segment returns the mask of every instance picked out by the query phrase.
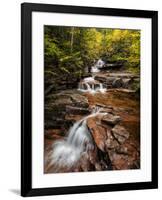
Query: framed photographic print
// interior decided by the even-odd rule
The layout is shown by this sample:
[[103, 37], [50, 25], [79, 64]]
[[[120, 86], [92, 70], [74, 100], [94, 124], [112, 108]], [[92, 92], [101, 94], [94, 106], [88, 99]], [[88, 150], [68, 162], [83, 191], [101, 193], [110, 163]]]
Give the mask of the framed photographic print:
[[21, 17], [22, 43], [21, 62], [22, 66], [21, 75], [22, 84], [21, 91], [21, 117], [22, 121], [21, 130], [21, 192], [22, 196], [53, 195], [75, 193], [100, 192], [123, 190], [149, 189], [158, 187], [158, 100], [157, 96], [158, 86], [158, 68], [158, 11], [131, 10], [108, 8], [87, 7], [41, 4], [23, 3], [21, 7]]

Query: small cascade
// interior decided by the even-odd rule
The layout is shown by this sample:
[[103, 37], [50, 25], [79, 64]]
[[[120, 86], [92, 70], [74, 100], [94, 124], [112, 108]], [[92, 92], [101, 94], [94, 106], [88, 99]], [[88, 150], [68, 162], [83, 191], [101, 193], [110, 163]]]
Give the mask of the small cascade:
[[84, 78], [79, 84], [79, 88], [77, 89], [83, 92], [88, 92], [93, 94], [97, 92], [101, 92], [102, 93], [106, 92], [106, 88], [103, 87], [103, 84], [97, 81], [92, 77], [86, 77], [88, 78]]
[[104, 88], [102, 83], [100, 83], [100, 89], [99, 89], [101, 93], [102, 93], [106, 92], [106, 88]]
[[95, 116], [100, 114], [103, 115], [106, 113], [100, 113], [100, 109], [98, 107], [93, 109], [92, 114], [89, 115], [77, 122], [72, 126], [68, 132], [67, 137], [64, 139], [54, 142], [52, 152], [50, 156], [50, 161], [51, 159], [50, 165], [54, 165], [56, 169], [56, 171], [63, 167], [70, 168], [75, 165], [80, 158], [81, 158], [82, 154], [94, 149], [94, 144], [90, 131], [88, 130], [87, 123], [87, 118]]
[[98, 66], [92, 66], [91, 68], [91, 72], [94, 73], [100, 72], [100, 70], [96, 67]]
[[94, 77], [86, 77], [85, 79], [84, 77], [84, 82], [95, 82], [95, 81]]
[[105, 63], [102, 59], [99, 59], [96, 64], [96, 67], [101, 68], [102, 68]]
[[85, 90], [90, 91], [91, 91], [91, 88], [89, 84], [85, 82], [85, 85], [87, 89]]
[[99, 59], [95, 64], [95, 65], [91, 67], [91, 72], [94, 73], [100, 72], [100, 68], [102, 68], [104, 66], [105, 62], [101, 59]]

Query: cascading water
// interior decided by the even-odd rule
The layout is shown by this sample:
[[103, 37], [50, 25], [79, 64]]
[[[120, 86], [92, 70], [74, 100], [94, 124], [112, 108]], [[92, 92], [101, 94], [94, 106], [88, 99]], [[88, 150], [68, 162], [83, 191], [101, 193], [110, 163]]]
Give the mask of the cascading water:
[[98, 68], [102, 68], [105, 63], [102, 59], [99, 59], [96, 64], [96, 65]]
[[100, 68], [102, 68], [105, 63], [102, 59], [99, 59], [94, 66], [91, 67], [91, 72], [94, 73], [100, 72]]
[[97, 81], [92, 77], [86, 77], [88, 78], [84, 78], [79, 84], [79, 88], [77, 89], [83, 92], [88, 92], [93, 94], [97, 92], [101, 92], [102, 93], [106, 92], [106, 88], [104, 88], [102, 83], [100, 83]]
[[96, 67], [98, 66], [92, 66], [91, 68], [91, 72], [94, 73], [100, 72], [100, 70]]
[[94, 77], [86, 77], [85, 79], [84, 77], [84, 82], [94, 82], [95, 81]]
[[106, 92], [106, 88], [104, 88], [102, 83], [100, 83], [100, 87], [99, 91], [102, 93]]
[[[78, 91], [79, 90], [83, 92], [88, 92], [93, 94], [97, 92], [101, 92], [102, 93], [106, 92], [106, 88], [104, 88], [103, 84], [98, 81], [93, 78], [95, 77], [88, 77], [84, 78], [81, 82], [80, 80]], [[106, 63], [100, 59], [99, 59], [94, 66], [91, 67], [91, 72], [94, 73], [92, 72], [97, 72], [101, 71], [98, 69], [103, 67], [102, 66]]]
[[89, 150], [93, 150], [94, 149], [94, 145], [93, 140], [91, 134], [88, 129], [87, 124], [87, 118], [95, 116], [99, 114], [103, 115], [106, 113], [100, 113], [100, 109], [97, 108], [89, 115], [85, 117], [79, 121], [75, 123], [74, 124], [70, 129], [68, 133], [66, 138], [58, 141], [54, 142], [53, 147], [53, 149], [50, 156], [50, 165], [55, 165], [56, 170], [63, 167], [70, 168], [76, 164], [77, 162], [81, 157], [83, 153], [88, 153]]

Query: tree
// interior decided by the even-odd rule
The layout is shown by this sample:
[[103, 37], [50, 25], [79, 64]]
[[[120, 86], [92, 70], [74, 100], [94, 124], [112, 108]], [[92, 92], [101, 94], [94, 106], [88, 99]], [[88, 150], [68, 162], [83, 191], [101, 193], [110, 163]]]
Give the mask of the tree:
[[45, 59], [44, 57], [45, 69], [45, 88], [51, 87], [51, 83], [56, 86], [59, 85], [61, 80], [71, 81], [80, 79], [84, 74], [87, 67], [90, 69], [91, 67], [97, 59], [101, 58], [108, 62], [125, 61], [125, 66], [127, 70], [130, 70], [136, 73], [139, 73], [140, 61], [140, 31], [136, 30], [109, 29], [93, 28], [67, 27], [59, 26], [44, 26], [44, 51]]
[[71, 48], [71, 52], [72, 54], [73, 47], [74, 35], [74, 27], [72, 27], [71, 30], [71, 40], [70, 44]]
[[139, 71], [140, 63], [140, 31], [134, 30], [127, 30], [113, 29], [107, 32], [106, 32], [105, 36], [103, 39], [104, 46], [104, 50], [103, 54], [109, 62], [110, 61], [126, 61], [126, 64], [127, 68], [132, 69], [134, 68], [137, 73]]

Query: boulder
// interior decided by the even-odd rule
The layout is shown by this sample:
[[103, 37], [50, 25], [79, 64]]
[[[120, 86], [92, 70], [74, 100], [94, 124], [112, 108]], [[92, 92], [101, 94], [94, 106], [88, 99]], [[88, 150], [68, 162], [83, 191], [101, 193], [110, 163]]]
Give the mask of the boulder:
[[123, 79], [122, 80], [122, 87], [125, 88], [129, 88], [130, 85], [132, 81], [133, 80], [129, 78], [125, 78]]
[[114, 115], [109, 113], [107, 114], [104, 116], [103, 115], [102, 122], [103, 122], [109, 125], [116, 125], [119, 121], [120, 123], [121, 119], [120, 116]]
[[124, 127], [119, 125], [115, 125], [115, 126], [112, 130], [112, 132], [114, 136], [120, 144], [124, 143], [126, 139], [130, 138], [129, 137], [129, 133]]
[[112, 83], [112, 87], [114, 88], [118, 88], [122, 87], [122, 79], [120, 78], [115, 78], [113, 82]]
[[76, 90], [65, 90], [67, 91], [58, 92], [60, 93], [53, 94], [48, 97], [49, 100], [51, 96], [51, 100], [55, 102], [55, 103], [67, 105], [71, 105], [75, 106], [82, 107], [86, 108], [89, 107], [88, 101], [86, 97], [81, 94], [83, 93], [81, 93]]
[[67, 90], [61, 92], [52, 94], [48, 96], [47, 97], [45, 100], [45, 128], [58, 128], [64, 126], [68, 126], [75, 120], [69, 120], [71, 121], [65, 120], [65, 117], [68, 115], [83, 115], [88, 114], [90, 113], [88, 99], [79, 92], [76, 90]]
[[93, 78], [96, 80], [102, 83], [103, 83], [104, 87], [108, 88], [106, 89], [117, 88], [131, 88], [132, 86], [133, 80], [139, 80], [139, 75], [133, 75], [135, 74], [120, 72], [122, 73], [112, 73], [98, 74]]
[[112, 85], [112, 84], [115, 80], [117, 78], [111, 77], [108, 76], [106, 79], [106, 84], [108, 85]]
[[107, 108], [101, 108], [100, 111], [100, 113], [108, 113], [113, 114], [113, 109]]
[[73, 91], [71, 92], [73, 93], [69, 94], [74, 106], [85, 108], [88, 108], [89, 106], [88, 99], [80, 93], [78, 93]]
[[90, 112], [91, 111], [87, 108], [77, 107], [67, 105], [66, 108], [66, 112], [74, 115], [75, 114], [89, 114]]
[[73, 102], [72, 101], [70, 98], [71, 97], [64, 98], [66, 97], [62, 98], [61, 96], [59, 97], [58, 98], [58, 99], [52, 101], [51, 99], [52, 103], [51, 103], [48, 105], [54, 108], [60, 108], [58, 109], [62, 108], [65, 108], [67, 104], [68, 105], [72, 105]]
[[102, 83], [106, 83], [107, 81], [107, 76], [102, 74], [98, 74], [100, 75], [97, 75], [93, 78], [96, 80]]
[[100, 113], [113, 113], [113, 107], [108, 105], [105, 105], [100, 103], [96, 103], [94, 107], [94, 108], [98, 108], [100, 111]]

